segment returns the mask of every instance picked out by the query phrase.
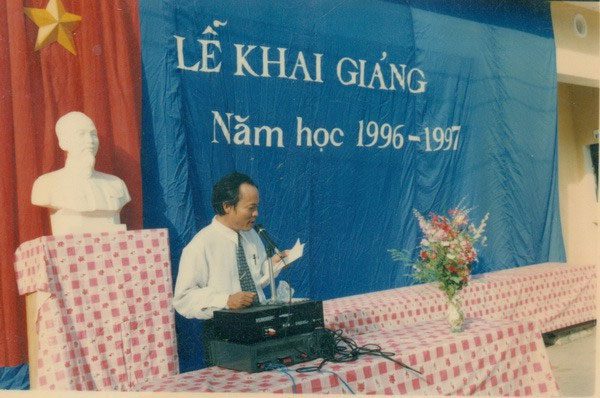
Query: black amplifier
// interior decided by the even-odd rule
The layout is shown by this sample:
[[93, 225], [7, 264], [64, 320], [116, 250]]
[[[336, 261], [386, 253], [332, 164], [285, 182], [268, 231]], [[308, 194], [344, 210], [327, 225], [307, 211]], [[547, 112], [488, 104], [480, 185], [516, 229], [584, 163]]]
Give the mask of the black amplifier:
[[251, 343], [311, 332], [317, 328], [324, 328], [324, 322], [322, 301], [304, 301], [287, 304], [255, 306], [238, 310], [215, 310], [213, 320], [217, 339], [237, 343]]
[[307, 333], [303, 333], [284, 337], [274, 340], [263, 341], [251, 344], [242, 344], [219, 340], [211, 340], [208, 345], [214, 365], [230, 369], [252, 373], [270, 370], [282, 365], [289, 366], [318, 358], [333, 357], [335, 349], [334, 336], [325, 329], [320, 328]]

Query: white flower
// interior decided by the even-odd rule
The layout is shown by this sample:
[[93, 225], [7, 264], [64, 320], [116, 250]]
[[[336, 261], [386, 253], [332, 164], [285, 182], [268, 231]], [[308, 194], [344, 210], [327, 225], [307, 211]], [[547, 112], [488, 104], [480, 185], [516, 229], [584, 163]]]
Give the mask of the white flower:
[[487, 221], [489, 217], [489, 213], [486, 213], [486, 214], [482, 220], [478, 228], [475, 229], [473, 226], [474, 231], [473, 234], [473, 238], [474, 240], [478, 240], [481, 237], [486, 226]]
[[455, 216], [454, 219], [455, 224], [458, 226], [460, 226], [466, 224], [467, 218], [466, 214], [462, 211], [458, 211]]

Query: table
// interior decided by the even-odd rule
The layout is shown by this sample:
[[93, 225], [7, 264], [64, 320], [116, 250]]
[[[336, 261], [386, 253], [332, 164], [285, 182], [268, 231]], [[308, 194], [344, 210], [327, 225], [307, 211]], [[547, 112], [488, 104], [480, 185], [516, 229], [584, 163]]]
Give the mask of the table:
[[[481, 317], [491, 319], [534, 320], [542, 332], [547, 332], [595, 319], [596, 315], [596, 292], [597, 274], [595, 265], [569, 265], [561, 263], [546, 263], [475, 275], [461, 294], [463, 301], [463, 309], [467, 318]], [[434, 284], [417, 285], [324, 301], [325, 326], [335, 329], [342, 329], [347, 333], [353, 335], [374, 331], [400, 327], [428, 320], [435, 320], [445, 318], [447, 309], [446, 298]]]
[[172, 295], [172, 283], [167, 229], [153, 229], [104, 233], [41, 237], [22, 244], [15, 253], [15, 268], [19, 293], [47, 292], [36, 315], [36, 328], [39, 342], [37, 368], [37, 385], [42, 389], [81, 390], [130, 390], [137, 383], [178, 373], [178, 365]]
[[354, 336], [358, 344], [377, 343], [385, 350], [396, 352], [395, 358], [424, 373], [419, 375], [381, 357], [365, 356], [352, 363], [326, 364], [321, 373], [296, 373], [294, 369], [304, 366], [318, 364], [319, 360], [293, 366], [287, 370], [294, 379], [295, 389], [289, 375], [276, 371], [251, 374], [215, 367], [168, 377], [136, 386], [139, 391], [250, 392], [291, 393], [349, 393], [348, 387], [356, 393], [367, 394], [472, 395], [558, 395], [558, 387], [552, 374], [541, 336], [534, 322], [501, 320], [468, 319], [462, 333], [453, 334], [444, 320], [427, 321], [395, 330], [382, 330]]

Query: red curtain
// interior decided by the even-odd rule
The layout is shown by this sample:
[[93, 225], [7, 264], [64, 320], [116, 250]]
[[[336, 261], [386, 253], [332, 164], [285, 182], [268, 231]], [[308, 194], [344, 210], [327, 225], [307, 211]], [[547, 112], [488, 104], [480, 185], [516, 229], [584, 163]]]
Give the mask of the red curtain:
[[100, 144], [96, 165], [97, 170], [119, 176], [125, 181], [132, 197], [121, 213], [121, 220], [131, 229], [142, 228], [140, 152], [141, 70], [139, 22], [137, 0], [61, 0], [66, 11], [83, 17], [73, 33], [77, 54], [73, 55], [56, 42], [38, 51], [34, 51], [38, 28], [24, 13], [24, 7], [45, 8], [49, 0], [8, 0], [0, 2], [0, 172], [1, 180], [0, 209], [0, 366], [12, 366], [27, 362], [25, 315], [24, 299], [18, 295], [13, 267], [13, 253], [20, 243], [51, 233], [47, 211], [30, 204], [31, 185], [38, 176], [63, 166], [64, 156], [58, 145], [54, 130], [56, 119], [70, 111], [79, 110], [91, 117], [97, 126]]

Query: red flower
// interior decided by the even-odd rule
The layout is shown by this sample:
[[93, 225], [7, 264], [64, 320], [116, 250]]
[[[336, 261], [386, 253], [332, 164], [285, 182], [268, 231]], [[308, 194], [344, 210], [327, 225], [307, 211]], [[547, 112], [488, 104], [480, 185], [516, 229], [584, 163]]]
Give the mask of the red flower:
[[427, 260], [428, 258], [428, 253], [425, 251], [421, 251], [420, 256], [422, 259], [423, 260]]

